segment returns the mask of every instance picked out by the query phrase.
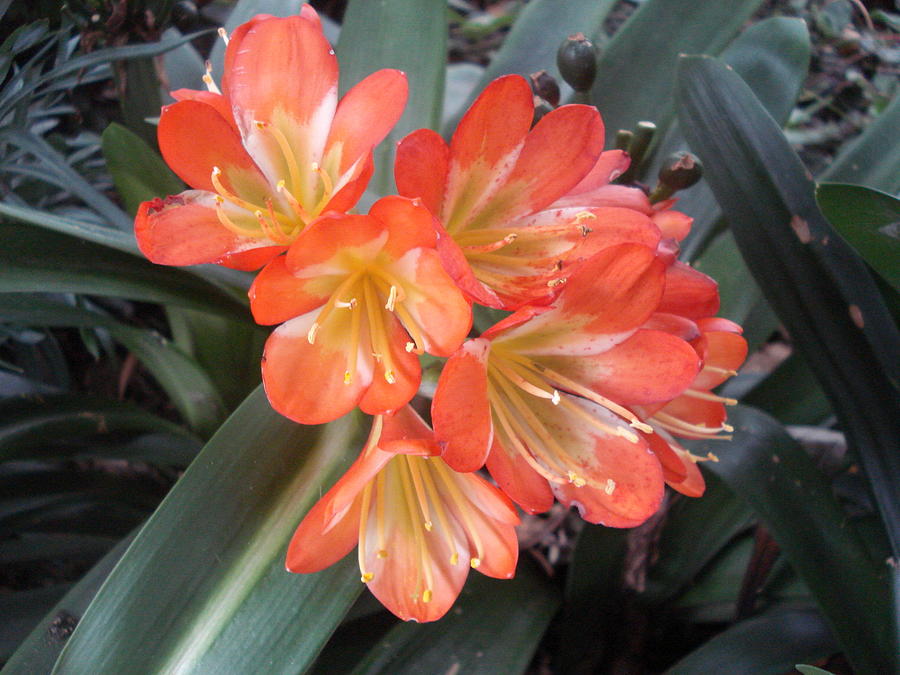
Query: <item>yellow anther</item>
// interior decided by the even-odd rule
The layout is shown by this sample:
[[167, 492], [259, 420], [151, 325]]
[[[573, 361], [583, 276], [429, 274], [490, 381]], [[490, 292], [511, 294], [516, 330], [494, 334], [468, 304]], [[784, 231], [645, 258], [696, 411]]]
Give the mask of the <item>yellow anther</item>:
[[385, 549], [381, 549], [376, 552], [376, 557], [380, 559], [384, 559], [388, 557], [388, 551], [384, 550]]
[[644, 433], [653, 433], [653, 429], [651, 425], [635, 420], [630, 422], [630, 426]]
[[470, 560], [470, 564], [471, 568], [476, 569], [480, 566], [481, 562], [480, 558], [476, 557], [472, 557]]
[[218, 34], [225, 44], [227, 46], [229, 42], [229, 38], [227, 32], [224, 27], [220, 27], [217, 31]]
[[397, 287], [392, 285], [391, 284], [389, 295], [385, 307], [386, 310], [393, 312], [395, 308], [397, 297]]
[[459, 554], [455, 551], [450, 557], [450, 564], [455, 566], [459, 561]]
[[405, 350], [407, 353], [411, 353], [415, 350], [416, 346], [414, 342], [407, 342], [405, 346]]
[[547, 286], [551, 288], [555, 288], [559, 286], [563, 285], [567, 282], [567, 278], [563, 277], [563, 278], [554, 279], [547, 281]]
[[384, 375], [385, 379], [389, 384], [393, 384], [396, 382], [396, 378], [394, 372], [391, 370], [386, 370]]
[[208, 59], [205, 63], [205, 73], [201, 78], [209, 91], [217, 94], [221, 94], [221, 92], [217, 86], [212, 76], [212, 67], [211, 63]]
[[363, 583], [367, 583], [371, 581], [374, 577], [374, 574], [370, 572], [366, 572], [361, 575], [361, 582]]
[[583, 487], [586, 483], [585, 479], [578, 476], [575, 472], [571, 470], [567, 472], [567, 477], [570, 483], [571, 483], [577, 487]]
[[604, 492], [608, 495], [612, 495], [616, 487], [616, 483], [613, 479], [609, 478], [606, 483], [606, 485], [604, 488]]
[[734, 431], [734, 427], [728, 424], [722, 424], [722, 429], [727, 432], [730, 433]]
[[427, 589], [423, 592], [422, 597], [422, 602], [425, 603], [429, 603], [432, 599], [433, 594], [431, 589]]
[[346, 385], [350, 385], [352, 381], [352, 377], [351, 373], [348, 369], [344, 374], [343, 379], [343, 383]]
[[555, 405], [559, 405], [561, 398], [559, 391], [554, 389], [551, 398], [551, 402]]
[[433, 525], [432, 521], [428, 520], [424, 522], [424, 526], [426, 530], [426, 531], [431, 532], [433, 529]]

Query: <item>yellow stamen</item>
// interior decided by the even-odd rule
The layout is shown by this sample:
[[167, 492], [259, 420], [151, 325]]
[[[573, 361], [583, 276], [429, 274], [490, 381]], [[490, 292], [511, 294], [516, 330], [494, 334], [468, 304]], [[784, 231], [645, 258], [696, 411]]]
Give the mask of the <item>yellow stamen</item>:
[[706, 392], [699, 390], [689, 388], [683, 392], [686, 396], [699, 399], [722, 403], [726, 405], [735, 405], [739, 402], [736, 399], [723, 397], [717, 395], [710, 392]]
[[357, 370], [361, 325], [361, 310], [358, 303], [354, 297], [347, 303], [351, 311], [351, 323], [350, 348], [348, 365], [344, 375], [344, 384], [347, 385], [351, 384], [353, 375]]
[[411, 457], [402, 456], [407, 472], [399, 463], [397, 468], [410, 523], [420, 558], [420, 564], [417, 568], [417, 577], [415, 585], [416, 590], [420, 585], [420, 574], [424, 572], [425, 580], [425, 587], [422, 593], [422, 599], [426, 602], [425, 597], [434, 586], [429, 552], [422, 527], [419, 520], [416, 505], [409, 473]]
[[389, 295], [385, 307], [386, 310], [393, 312], [396, 304], [397, 298], [397, 287], [392, 285], [390, 288]]
[[517, 232], [512, 232], [498, 240], [489, 243], [477, 245], [475, 244], [461, 246], [468, 257], [470, 255], [484, 254], [491, 253], [512, 244], [519, 236]]
[[470, 559], [470, 563], [473, 568], [477, 568], [484, 555], [483, 544], [477, 526], [473, 521], [469, 510], [471, 507], [467, 499], [462, 493], [451, 474], [447, 465], [441, 462], [436, 462], [434, 466], [437, 474], [447, 488], [450, 497], [455, 503], [457, 507], [456, 511], [462, 519], [468, 537], [472, 540], [477, 554]]
[[409, 460], [408, 466], [415, 490], [416, 496], [423, 519], [423, 525], [427, 531], [432, 531], [433, 525], [430, 516], [429, 504], [419, 471], [418, 465], [415, 461]]
[[205, 63], [205, 73], [201, 78], [210, 93], [221, 94], [221, 93], [212, 76], [212, 64], [208, 59]]
[[321, 168], [317, 162], [311, 163], [311, 169], [318, 174], [323, 186], [323, 194], [314, 208], [314, 213], [319, 215], [331, 199], [333, 191], [333, 182], [328, 172]]
[[374, 578], [374, 573], [366, 571], [366, 542], [368, 521], [371, 498], [372, 485], [370, 481], [363, 489], [360, 517], [358, 541], [358, 563], [361, 575], [361, 580], [364, 584], [370, 581]]
[[269, 123], [261, 121], [256, 121], [255, 124], [258, 129], [262, 131], [266, 131], [272, 135], [282, 152], [284, 159], [287, 164], [291, 185], [291, 192], [295, 191], [301, 184], [301, 178], [299, 169], [292, 149], [288, 140], [281, 130]]
[[258, 239], [261, 233], [257, 230], [253, 230], [239, 226], [230, 219], [225, 212], [222, 204], [224, 200], [220, 196], [216, 195], [214, 200], [216, 213], [220, 223], [230, 231], [240, 236]]
[[217, 33], [224, 42], [227, 47], [229, 41], [229, 37], [225, 28], [223, 27], [218, 27]]
[[376, 358], [381, 360], [384, 368], [384, 378], [390, 384], [395, 383], [394, 365], [391, 357], [390, 346], [387, 341], [386, 331], [371, 276], [366, 276], [363, 283], [367, 315], [369, 323], [369, 332], [371, 337], [373, 350]]
[[457, 565], [459, 557], [455, 540], [453, 539], [451, 526], [442, 501], [431, 474], [430, 464], [429, 468], [421, 472], [423, 482], [428, 493], [435, 496], [432, 501], [434, 505], [439, 527], [439, 531], [451, 553], [450, 560], [451, 565]]

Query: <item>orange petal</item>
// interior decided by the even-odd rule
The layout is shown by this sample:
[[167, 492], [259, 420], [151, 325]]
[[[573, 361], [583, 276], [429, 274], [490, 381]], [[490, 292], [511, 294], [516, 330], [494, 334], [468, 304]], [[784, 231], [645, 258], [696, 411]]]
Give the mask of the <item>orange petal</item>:
[[265, 179], [244, 147], [240, 136], [229, 119], [224, 118], [215, 107], [197, 100], [186, 100], [162, 107], [158, 129], [158, 138], [161, 153], [166, 162], [178, 176], [192, 187], [199, 190], [214, 191], [211, 176], [214, 167], [218, 167], [222, 172], [220, 179], [232, 191], [243, 197], [250, 197], [265, 193], [268, 188]]
[[[729, 373], [724, 371], [736, 371], [743, 364], [746, 357], [748, 348], [746, 340], [740, 335], [730, 332], [709, 331], [703, 334], [707, 341], [704, 357], [704, 368], [700, 373], [692, 386], [699, 389], [712, 389], [720, 384], [730, 377]], [[710, 366], [716, 370], [706, 369]]]
[[194, 100], [212, 106], [232, 127], [235, 134], [240, 134], [234, 121], [233, 114], [230, 102], [226, 96], [209, 91], [185, 89], [180, 89], [169, 93], [176, 101]]
[[626, 171], [631, 162], [627, 153], [622, 150], [611, 150], [600, 153], [594, 166], [586, 176], [571, 190], [566, 194], [570, 196], [588, 193], [606, 185]]
[[682, 262], [676, 262], [666, 270], [665, 292], [659, 305], [658, 311], [681, 315], [693, 319], [711, 316], [717, 312], [719, 307], [719, 297], [717, 284], [713, 279]]
[[317, 219], [300, 234], [287, 253], [286, 263], [289, 270], [297, 274], [313, 276], [347, 273], [348, 269], [346, 261], [354, 257], [364, 260], [371, 260], [381, 251], [387, 240], [387, 232], [384, 223], [370, 216], [359, 215], [331, 214]]
[[669, 209], [654, 214], [652, 218], [654, 222], [658, 226], [664, 237], [671, 237], [681, 242], [689, 233], [693, 222], [692, 218], [683, 213]]
[[490, 343], [482, 338], [466, 341], [446, 363], [441, 373], [432, 403], [432, 420], [435, 438], [442, 447], [442, 458], [454, 471], [471, 472], [481, 468], [487, 457], [493, 438], [493, 429], [489, 402], [487, 396], [487, 359]]
[[342, 213], [352, 209], [363, 195], [374, 171], [374, 164], [372, 152], [366, 157], [361, 159], [353, 173], [353, 177], [348, 180], [334, 195], [324, 208], [323, 213], [331, 211]]
[[646, 194], [639, 188], [611, 184], [586, 192], [566, 195], [555, 202], [552, 206], [560, 208], [567, 207], [579, 207], [583, 208], [598, 207], [617, 207], [634, 209], [647, 215], [652, 215], [654, 210]]
[[437, 132], [427, 129], [419, 129], [406, 136], [397, 147], [394, 172], [395, 179], [399, 194], [409, 198], [419, 198], [434, 215], [440, 216], [449, 167], [450, 150], [446, 143]]
[[383, 69], [371, 74], [350, 89], [338, 104], [325, 150], [326, 157], [333, 148], [340, 153], [339, 175], [344, 174], [352, 165], [365, 156], [382, 141], [400, 118], [407, 100], [408, 88], [405, 74], [399, 70]]
[[429, 210], [417, 200], [396, 196], [389, 196], [378, 200], [370, 207], [369, 215], [376, 218], [385, 224], [388, 232], [388, 240], [383, 250], [393, 258], [397, 259], [413, 248], [435, 248], [437, 239], [434, 218]]
[[642, 327], [646, 329], [664, 331], [689, 342], [697, 339], [700, 335], [700, 331], [697, 324], [692, 320], [676, 315], [657, 312], [652, 315], [648, 321], [644, 323]]
[[387, 334], [386, 339], [390, 350], [393, 363], [393, 377], [395, 381], [391, 383], [387, 381], [384, 360], [375, 359], [374, 370], [370, 384], [359, 402], [360, 409], [368, 414], [381, 414], [397, 410], [410, 401], [417, 392], [421, 378], [421, 370], [418, 358], [414, 353], [407, 352], [405, 347], [409, 339], [408, 334], [393, 314], [379, 308], [383, 313]]
[[489, 288], [477, 279], [462, 250], [450, 236], [444, 232], [439, 235], [437, 250], [441, 258], [442, 265], [457, 285], [471, 301], [493, 308], [502, 308], [504, 304], [494, 291]]
[[273, 242], [237, 235], [222, 226], [216, 214], [214, 195], [208, 192], [193, 190], [165, 198], [142, 203], [136, 215], [135, 234], [141, 252], [150, 260], [158, 264], [178, 266], [218, 262], [228, 255], [255, 248], [271, 246]]
[[554, 497], [547, 480], [532, 469], [523, 457], [514, 451], [510, 452], [505, 447], [514, 447], [507, 441], [505, 445], [499, 438], [503, 431], [498, 430], [486, 461], [486, 467], [502, 491], [525, 511], [532, 514], [545, 512], [551, 508], [554, 502]]
[[391, 269], [403, 280], [407, 298], [401, 302], [415, 323], [424, 342], [422, 346], [428, 353], [439, 356], [448, 356], [456, 351], [470, 331], [472, 324], [471, 306], [453, 281], [444, 270], [437, 252], [426, 249], [409, 250]]
[[[321, 282], [314, 285], [310, 280], [297, 278], [288, 269], [285, 262], [285, 256], [279, 256], [267, 265], [256, 277], [248, 293], [254, 320], [261, 325], [269, 325], [278, 324], [311, 311], [327, 302], [333, 290], [340, 284], [341, 276], [320, 277], [314, 281]], [[324, 281], [331, 283], [320, 283]]]
[[[338, 65], [334, 52], [315, 22], [300, 15], [286, 18], [271, 18], [255, 22], [242, 37], [239, 50], [229, 50], [230, 62], [225, 64], [228, 69], [228, 92], [236, 112], [236, 120], [246, 138], [255, 135], [255, 121], [275, 122], [276, 111], [280, 110], [297, 125], [310, 127], [314, 135], [324, 144], [337, 102]], [[302, 73], [302, 81], [297, 81], [297, 73]]]
[[289, 543], [286, 559], [286, 570], [296, 573], [314, 573], [326, 568], [343, 558], [357, 546], [360, 514], [360, 503], [357, 499], [348, 512], [329, 528], [327, 514], [330, 491], [316, 503], [298, 527]]
[[500, 187], [513, 168], [530, 127], [534, 112], [531, 89], [523, 77], [516, 75], [509, 75], [493, 80], [476, 100], [462, 119], [451, 141], [447, 185], [441, 219], [445, 227], [452, 233], [462, 229], [476, 215], [480, 208]]
[[544, 208], [572, 189], [594, 165], [603, 145], [603, 125], [595, 107], [583, 105], [565, 105], [545, 115], [529, 133], [512, 171], [502, 186], [475, 219], [478, 227], [488, 227], [499, 222], [504, 222]]
[[640, 329], [628, 339], [605, 352], [596, 355], [568, 357], [543, 357], [541, 363], [600, 394], [623, 405], [644, 404], [670, 400], [679, 395], [692, 384], [700, 365], [696, 352], [686, 341], [663, 332]]
[[301, 424], [319, 424], [334, 420], [355, 408], [373, 379], [372, 354], [360, 345], [356, 371], [349, 384], [345, 384], [344, 375], [348, 367], [350, 324], [349, 312], [333, 315], [320, 329], [314, 345], [309, 343], [307, 335], [317, 315], [314, 311], [288, 321], [275, 330], [266, 342], [262, 363], [263, 384], [270, 403], [277, 412]]
[[[726, 408], [724, 404], [716, 401], [710, 401], [684, 395], [675, 399], [663, 408], [663, 412], [689, 424], [708, 428], [713, 432], [718, 431], [727, 418]], [[679, 436], [689, 438], [700, 437], [692, 432], [680, 432], [672, 431]]]
[[588, 213], [595, 217], [583, 220], [583, 224], [591, 230], [582, 240], [581, 244], [574, 254], [580, 259], [585, 259], [608, 247], [624, 243], [632, 243], [639, 244], [655, 249], [660, 241], [660, 231], [653, 221], [646, 215], [632, 209], [616, 207], [596, 207], [585, 209], [579, 209], [579, 213]]
[[268, 263], [274, 258], [287, 250], [287, 247], [281, 246], [268, 246], [249, 250], [244, 252], [226, 255], [218, 261], [218, 264], [234, 269], [245, 271], [253, 271], [259, 269]]

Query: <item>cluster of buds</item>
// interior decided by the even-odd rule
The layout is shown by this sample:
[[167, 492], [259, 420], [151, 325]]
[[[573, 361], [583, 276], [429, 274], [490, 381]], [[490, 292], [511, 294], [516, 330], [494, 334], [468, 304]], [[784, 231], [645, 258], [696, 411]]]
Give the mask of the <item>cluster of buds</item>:
[[[615, 527], [636, 527], [658, 510], [665, 484], [692, 497], [704, 492], [696, 458], [677, 439], [728, 437], [724, 406], [732, 402], [711, 392], [740, 366], [747, 350], [738, 326], [716, 316], [719, 295], [714, 281], [677, 260], [678, 242], [690, 232], [691, 218], [673, 209], [671, 196], [651, 200], [643, 190], [612, 182], [630, 166], [627, 151], [603, 151], [604, 126], [595, 107], [579, 104], [555, 107], [534, 124], [533, 90], [522, 76], [502, 76], [486, 88], [463, 117], [449, 144], [427, 128], [410, 133], [397, 147], [395, 177], [399, 194], [379, 199], [365, 216], [351, 213], [372, 174], [372, 152], [403, 113], [407, 91], [404, 73], [387, 69], [372, 74], [337, 101], [337, 60], [308, 4], [297, 17], [256, 17], [230, 35], [221, 87], [207, 77], [208, 91], [179, 90], [160, 116], [159, 141], [165, 160], [193, 189], [142, 205], [135, 222], [139, 246], [153, 262], [175, 265], [214, 263], [259, 272], [249, 292], [256, 322], [277, 326], [266, 343], [261, 375], [272, 408], [300, 424], [323, 424], [358, 408], [373, 416], [372, 432], [357, 461], [304, 518], [288, 548], [287, 569], [304, 573], [322, 569], [357, 548], [361, 579], [390, 610], [403, 619], [431, 621], [449, 611], [471, 568], [497, 578], [513, 577], [517, 559], [515, 504], [528, 513], [544, 512], [556, 501], [576, 507], [585, 520]], [[447, 358], [433, 396], [430, 427], [409, 405], [421, 385], [420, 354]], [[472, 304], [507, 311], [505, 319], [479, 334], [472, 334]]]

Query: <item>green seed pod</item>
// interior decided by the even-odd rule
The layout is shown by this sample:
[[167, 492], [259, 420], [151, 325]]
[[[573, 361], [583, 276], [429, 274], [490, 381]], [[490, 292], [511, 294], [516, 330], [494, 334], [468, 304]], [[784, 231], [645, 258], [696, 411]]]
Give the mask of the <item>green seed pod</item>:
[[577, 92], [585, 92], [590, 89], [595, 79], [597, 67], [597, 55], [594, 45], [581, 33], [575, 33], [562, 42], [557, 53], [557, 66], [564, 80]]

